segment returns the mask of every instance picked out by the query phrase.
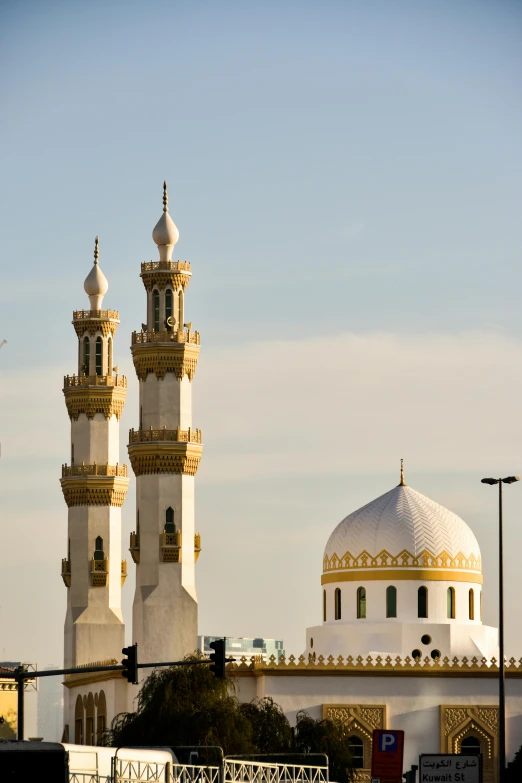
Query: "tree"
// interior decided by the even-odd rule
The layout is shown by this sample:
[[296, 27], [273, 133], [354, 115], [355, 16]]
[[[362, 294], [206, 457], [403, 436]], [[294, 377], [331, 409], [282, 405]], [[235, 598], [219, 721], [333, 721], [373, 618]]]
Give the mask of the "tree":
[[506, 776], [506, 783], [518, 783], [522, 778], [522, 747], [520, 747], [514, 757], [513, 761], [508, 764]]
[[280, 706], [275, 703], [271, 697], [267, 697], [248, 703], [243, 703], [239, 705], [240, 712], [250, 723], [257, 753], [286, 753], [292, 751], [293, 739], [293, 733], [289, 723]]
[[349, 745], [344, 726], [340, 721], [335, 721], [330, 719], [316, 720], [310, 717], [306, 711], [300, 711], [296, 718], [295, 741], [295, 751], [303, 753], [323, 753], [327, 755], [329, 760], [329, 777], [339, 783], [347, 783], [353, 779], [354, 772]]

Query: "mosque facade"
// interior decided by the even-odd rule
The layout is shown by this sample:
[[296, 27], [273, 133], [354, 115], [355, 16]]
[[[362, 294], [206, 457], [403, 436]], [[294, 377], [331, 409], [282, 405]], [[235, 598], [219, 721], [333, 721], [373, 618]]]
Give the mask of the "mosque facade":
[[[243, 657], [227, 666], [241, 701], [270, 696], [280, 705], [292, 723], [301, 709], [316, 717], [332, 717], [343, 721], [361, 783], [369, 782], [374, 728], [405, 730], [405, 768], [418, 762], [420, 753], [482, 752], [485, 783], [497, 783], [498, 731], [498, 631], [482, 623], [482, 563], [479, 545], [470, 527], [455, 514], [407, 485], [402, 466], [398, 485], [340, 521], [326, 542], [320, 586], [322, 611], [318, 624], [307, 629], [301, 656]], [[180, 233], [169, 215], [166, 185], [163, 212], [152, 234], [160, 259], [141, 264], [141, 276], [146, 292], [146, 320], [131, 338], [131, 351], [140, 389], [138, 426], [129, 433], [128, 455], [136, 480], [136, 530], [131, 534], [129, 550], [137, 574], [131, 640], [139, 644], [140, 660], [178, 660], [197, 647], [196, 564], [202, 545], [195, 527], [194, 482], [203, 449], [201, 431], [192, 427], [191, 389], [199, 354], [200, 336], [185, 319], [185, 295], [191, 275], [190, 263], [171, 260]], [[71, 463], [62, 467], [62, 489], [68, 508], [68, 555], [62, 562], [62, 576], [68, 592], [65, 626], [65, 663], [68, 667], [120, 662], [124, 636], [120, 591], [127, 574], [127, 561], [121, 557], [121, 511], [128, 485], [128, 467], [119, 462], [119, 423], [128, 384], [114, 365], [113, 343], [119, 320], [118, 312], [100, 309], [109, 284], [100, 269], [96, 242], [94, 265], [84, 283], [91, 308], [73, 312], [73, 323], [78, 339], [78, 373], [65, 378], [64, 395], [71, 422]], [[117, 672], [75, 674], [66, 678], [64, 738], [84, 744], [95, 744], [116, 713], [131, 709], [136, 692]], [[522, 744], [522, 659], [506, 661], [508, 760]]]

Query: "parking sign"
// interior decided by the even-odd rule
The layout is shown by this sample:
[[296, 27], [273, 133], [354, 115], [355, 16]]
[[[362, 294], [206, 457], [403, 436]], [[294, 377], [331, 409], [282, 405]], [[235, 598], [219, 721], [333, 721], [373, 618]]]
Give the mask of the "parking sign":
[[404, 739], [404, 732], [399, 730], [374, 730], [373, 736], [372, 768], [371, 773], [373, 778], [379, 778], [390, 783], [402, 780]]

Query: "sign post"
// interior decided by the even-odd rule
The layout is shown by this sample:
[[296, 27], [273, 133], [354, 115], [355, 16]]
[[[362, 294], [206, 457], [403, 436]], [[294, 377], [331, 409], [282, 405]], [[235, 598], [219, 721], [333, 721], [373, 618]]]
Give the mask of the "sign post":
[[449, 754], [422, 754], [419, 760], [419, 783], [482, 783], [482, 759], [480, 755]]
[[404, 731], [398, 730], [374, 730], [373, 735], [373, 741], [372, 764], [371, 774], [372, 778], [380, 780], [383, 783], [402, 783], [403, 758], [404, 744]]

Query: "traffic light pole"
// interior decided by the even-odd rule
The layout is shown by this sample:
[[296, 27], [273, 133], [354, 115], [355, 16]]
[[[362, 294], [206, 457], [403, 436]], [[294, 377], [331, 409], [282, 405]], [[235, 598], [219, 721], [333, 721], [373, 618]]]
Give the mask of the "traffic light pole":
[[[65, 669], [38, 671], [28, 671], [22, 666], [18, 667], [11, 673], [2, 673], [2, 678], [6, 679], [14, 679], [17, 685], [18, 694], [17, 695], [18, 710], [17, 721], [17, 740], [24, 740], [24, 696], [25, 680], [32, 680], [36, 678], [43, 677], [97, 672], [116, 671], [123, 671], [125, 667], [122, 665], [109, 665], [107, 666], [85, 666]], [[213, 662], [208, 659], [194, 659], [196, 660], [166, 662], [138, 663], [136, 668], [154, 668], [175, 666], [208, 664]], [[231, 657], [227, 662], [235, 660]]]

